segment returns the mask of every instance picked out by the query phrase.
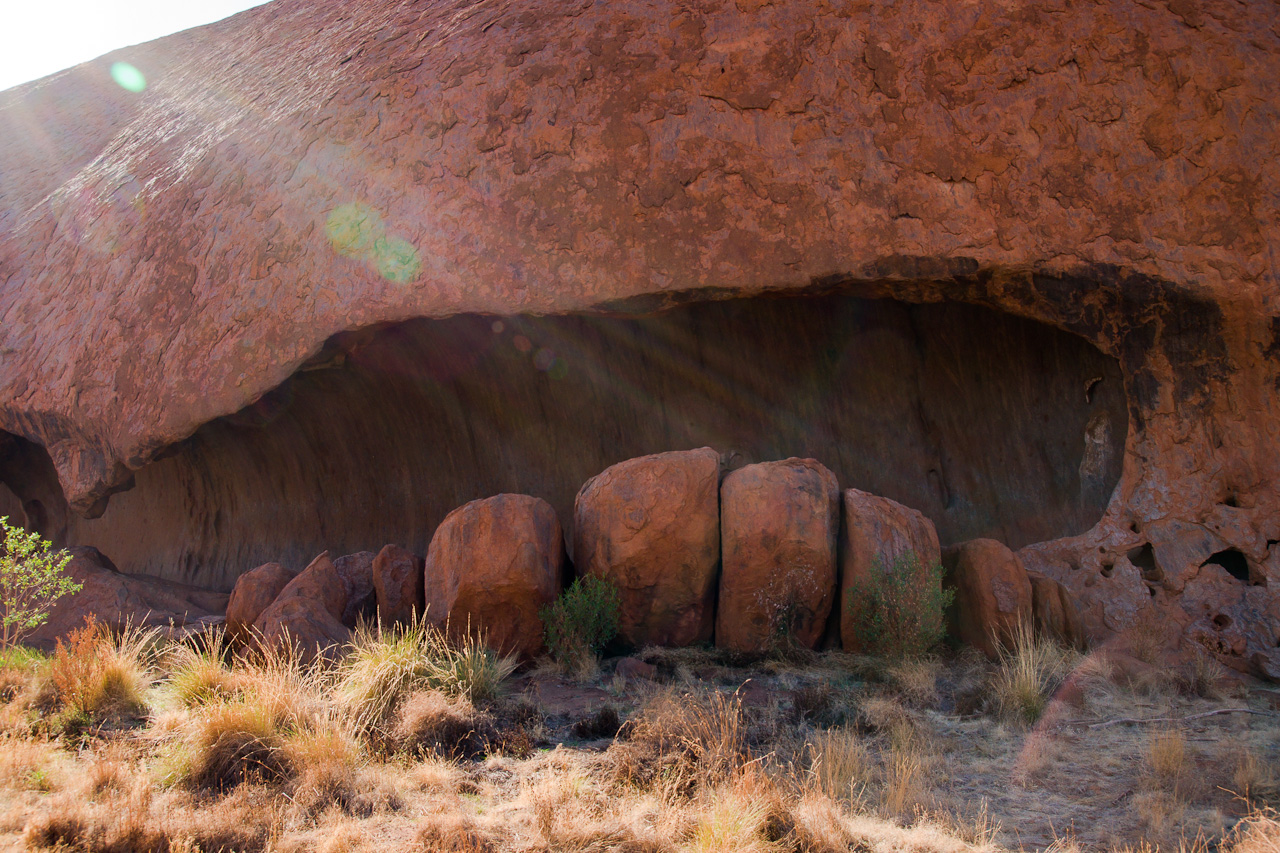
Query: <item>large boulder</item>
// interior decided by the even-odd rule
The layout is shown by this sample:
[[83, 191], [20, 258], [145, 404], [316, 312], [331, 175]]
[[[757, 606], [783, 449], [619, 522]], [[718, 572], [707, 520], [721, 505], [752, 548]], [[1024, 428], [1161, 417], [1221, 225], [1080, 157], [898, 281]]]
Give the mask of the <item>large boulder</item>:
[[1028, 574], [1020, 559], [1002, 543], [991, 539], [976, 539], [945, 549], [942, 554], [942, 562], [946, 572], [944, 584], [956, 593], [948, 614], [949, 629], [959, 640], [980, 650], [990, 658], [997, 658], [1001, 647], [1011, 645], [1015, 632], [1020, 625], [1030, 626], [1032, 621], [1032, 589]]
[[619, 637], [633, 645], [683, 646], [711, 640], [714, 627], [716, 576], [720, 558], [719, 484], [720, 458], [718, 452], [706, 447], [695, 450], [661, 453], [628, 460], [607, 469], [583, 485], [575, 500], [574, 561], [578, 576], [594, 575], [612, 582], [620, 592]]
[[334, 567], [342, 581], [346, 598], [341, 620], [347, 628], [354, 628], [362, 617], [370, 621], [376, 614], [376, 597], [374, 577], [374, 562], [376, 554], [369, 551], [363, 551], [343, 556], [333, 560]]
[[520, 494], [503, 494], [465, 504], [448, 515], [436, 531], [425, 559], [424, 592], [427, 619], [457, 636], [469, 631], [483, 636], [491, 648], [530, 659], [543, 648], [543, 625], [538, 611], [555, 600], [561, 589], [566, 560], [561, 526], [552, 507], [542, 499]]
[[228, 600], [226, 614], [226, 629], [230, 637], [239, 640], [248, 639], [253, 625], [264, 610], [274, 602], [281, 592], [297, 574], [274, 561], [262, 565], [245, 573], [238, 578]]
[[82, 626], [86, 617], [92, 615], [99, 623], [114, 628], [131, 627], [173, 629], [179, 634], [187, 626], [211, 627], [220, 623], [228, 602], [227, 595], [155, 577], [126, 574], [118, 571], [110, 559], [93, 547], [73, 547], [66, 549], [73, 555], [64, 573], [82, 586], [79, 592], [61, 597], [50, 607], [48, 620], [25, 638], [27, 643], [42, 648], [49, 648], [71, 631]]
[[396, 623], [407, 623], [421, 617], [424, 611], [423, 592], [424, 559], [398, 545], [388, 544], [379, 551], [373, 562], [373, 582], [379, 619], [384, 626]]
[[940, 563], [940, 548], [934, 524], [920, 512], [889, 499], [851, 488], [844, 491], [842, 497], [844, 522], [841, 529], [839, 556], [841, 581], [838, 607], [841, 647], [848, 652], [864, 651], [856, 621], [853, 617], [855, 591], [861, 590], [874, 581], [874, 572], [890, 572], [904, 560], [913, 559], [919, 564], [930, 568]]
[[327, 553], [318, 556], [300, 573], [288, 583], [272, 603], [259, 616], [254, 625], [254, 632], [265, 645], [278, 648], [290, 644], [305, 656], [327, 653], [350, 640], [350, 631], [341, 620], [347, 604], [346, 585]]
[[721, 485], [722, 568], [716, 619], [716, 646], [748, 654], [764, 652], [777, 642], [793, 642], [812, 649], [821, 639], [832, 604], [836, 582], [836, 544], [839, 522], [838, 485], [835, 475], [814, 459], [793, 459], [749, 465], [728, 474]]
[[1083, 649], [1086, 643], [1086, 637], [1082, 621], [1073, 597], [1064, 585], [1039, 573], [1029, 571], [1027, 574], [1031, 587], [1033, 625], [1037, 632], [1067, 646]]

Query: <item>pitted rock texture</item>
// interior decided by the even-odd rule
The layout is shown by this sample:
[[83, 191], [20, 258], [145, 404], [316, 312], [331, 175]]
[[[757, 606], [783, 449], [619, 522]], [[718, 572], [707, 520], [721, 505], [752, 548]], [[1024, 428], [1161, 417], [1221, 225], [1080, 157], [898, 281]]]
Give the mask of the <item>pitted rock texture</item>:
[[933, 567], [940, 564], [940, 547], [934, 525], [920, 512], [891, 500], [856, 489], [845, 489], [841, 495], [843, 516], [838, 551], [840, 578], [839, 598], [837, 604], [841, 647], [848, 652], [866, 652], [860, 640], [857, 621], [852, 617], [857, 605], [852, 596], [872, 581], [872, 572], [892, 571], [899, 560], [914, 558], [920, 566]]
[[566, 563], [562, 529], [553, 508], [543, 499], [525, 495], [504, 494], [468, 503], [448, 515], [436, 531], [425, 560], [424, 587], [427, 619], [456, 637], [470, 633], [482, 637], [493, 649], [529, 660], [544, 648], [543, 624], [538, 610], [552, 603], [561, 592]]
[[[1155, 542], [1147, 527], [1172, 520], [1206, 527], [1262, 574], [1280, 540], [1280, 289], [1275, 248], [1280, 242], [1280, 174], [1280, 36], [1273, 3], [963, 3], [958, 0], [759, 3], [407, 3], [278, 1], [215, 24], [120, 52], [0, 95], [0, 431], [47, 450], [53, 481], [20, 458], [0, 472], [40, 529], [66, 530], [67, 515], [99, 514], [107, 496], [213, 419], [239, 411], [295, 373], [336, 333], [414, 317], [652, 310], [696, 292], [708, 297], [841, 284], [857, 295], [977, 303], [1076, 333], [1118, 360], [1129, 399], [1123, 474], [1113, 492], [1100, 475], [1096, 450], [1122, 429], [1116, 423], [1092, 422], [1078, 476], [1111, 499], [1104, 517], [1085, 532], [1024, 548], [1024, 561], [1071, 589], [1093, 634], [1192, 616], [1179, 602], [1202, 565], [1163, 566], [1171, 586], [1129, 558]], [[150, 81], [140, 95], [113, 86], [107, 71], [114, 60], [135, 63]]]
[[711, 641], [714, 628], [717, 573], [720, 561], [719, 453], [708, 447], [690, 451], [662, 453], [630, 460], [611, 467], [584, 484], [575, 501], [573, 558], [577, 575], [595, 575], [614, 583], [620, 594], [619, 638], [633, 646], [658, 645], [682, 646]]
[[954, 591], [954, 600], [948, 611], [948, 631], [957, 639], [982, 651], [991, 659], [997, 658], [1001, 648], [1012, 648], [1018, 627], [1033, 624], [1033, 588], [1027, 571], [1017, 556], [1001, 543], [988, 539], [978, 539], [945, 549], [942, 553], [942, 563], [945, 569], [944, 585]]
[[791, 459], [750, 465], [727, 474], [721, 485], [721, 532], [722, 562], [716, 616], [715, 641], [718, 647], [738, 652], [763, 653], [778, 645], [791, 643], [814, 649], [822, 638], [836, 591], [836, 548], [840, 516], [838, 483], [834, 474], [815, 459]]

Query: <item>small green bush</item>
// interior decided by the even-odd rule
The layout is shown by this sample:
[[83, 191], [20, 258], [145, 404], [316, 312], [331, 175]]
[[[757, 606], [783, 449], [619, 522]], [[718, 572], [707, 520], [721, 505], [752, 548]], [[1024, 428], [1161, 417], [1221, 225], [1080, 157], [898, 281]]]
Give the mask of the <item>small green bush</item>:
[[0, 646], [7, 647], [15, 645], [47, 620], [49, 609], [62, 595], [78, 593], [83, 586], [63, 573], [72, 556], [66, 551], [53, 551], [51, 543], [34, 532], [28, 532], [20, 526], [10, 526], [7, 517], [0, 517], [0, 531], [3, 535], [3, 544], [0, 548]]
[[566, 670], [582, 673], [592, 669], [604, 647], [617, 635], [620, 599], [617, 587], [606, 579], [589, 575], [578, 579], [552, 604], [541, 609], [539, 615], [544, 625], [544, 639], [552, 658]]
[[853, 620], [857, 635], [865, 652], [892, 658], [920, 657], [936, 645], [945, 635], [944, 612], [954, 599], [954, 591], [942, 588], [943, 569], [939, 564], [925, 565], [914, 551], [905, 551], [888, 567], [881, 557], [875, 559], [868, 579], [854, 584], [849, 591], [845, 616]]

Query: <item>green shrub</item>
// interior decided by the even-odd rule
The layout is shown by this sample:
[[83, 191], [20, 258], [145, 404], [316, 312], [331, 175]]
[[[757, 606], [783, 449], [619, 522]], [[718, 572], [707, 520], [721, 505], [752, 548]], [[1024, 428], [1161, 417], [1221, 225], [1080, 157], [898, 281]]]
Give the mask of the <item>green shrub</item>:
[[919, 657], [928, 651], [945, 636], [944, 612], [954, 598], [954, 591], [942, 588], [943, 569], [939, 564], [925, 565], [913, 551], [905, 551], [889, 566], [877, 555], [867, 579], [853, 584], [848, 594], [845, 616], [853, 620], [856, 633], [865, 652], [894, 658]]
[[617, 587], [608, 580], [590, 575], [578, 579], [551, 605], [541, 609], [539, 614], [544, 626], [544, 638], [552, 658], [566, 670], [583, 673], [593, 668], [602, 650], [617, 634], [620, 599]]
[[51, 543], [34, 532], [10, 525], [7, 517], [0, 517], [0, 530], [3, 534], [3, 546], [0, 550], [0, 646], [7, 647], [17, 644], [28, 634], [47, 620], [50, 607], [63, 595], [78, 593], [83, 586], [63, 573], [72, 556], [67, 551], [51, 551]]

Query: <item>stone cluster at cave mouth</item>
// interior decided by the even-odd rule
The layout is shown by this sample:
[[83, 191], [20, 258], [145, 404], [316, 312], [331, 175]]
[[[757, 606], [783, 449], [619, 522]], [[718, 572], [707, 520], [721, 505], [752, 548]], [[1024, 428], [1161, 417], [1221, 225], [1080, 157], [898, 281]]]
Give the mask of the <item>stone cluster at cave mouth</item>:
[[[956, 638], [994, 657], [1022, 623], [1070, 645], [1083, 646], [1087, 638], [1072, 597], [1060, 584], [1025, 569], [1018, 557], [1000, 542], [984, 538], [941, 550], [933, 524], [918, 511], [854, 488], [840, 491], [835, 475], [817, 460], [793, 458], [753, 464], [725, 472], [719, 452], [704, 448], [644, 456], [614, 465], [582, 485], [575, 502], [571, 569], [562, 527], [553, 508], [541, 498], [508, 493], [470, 502], [449, 514], [435, 532], [425, 560], [397, 545], [333, 558], [326, 551], [297, 573], [273, 561], [242, 574], [224, 605], [227, 634], [237, 643], [295, 644], [310, 655], [344, 645], [362, 620], [389, 625], [421, 616], [454, 635], [475, 631], [496, 649], [528, 660], [545, 651], [540, 610], [555, 600], [572, 574], [605, 578], [620, 591], [619, 637], [626, 646], [714, 644], [723, 649], [753, 656], [771, 651], [781, 637], [806, 649], [831, 648], [862, 651], [854, 615], [858, 585], [871, 572], [890, 571], [899, 557], [910, 555], [926, 566], [945, 565], [948, 573], [930, 578], [957, 591], [949, 627]], [[209, 612], [192, 618], [192, 600], [153, 601], [159, 608], [185, 606], [186, 630], [201, 630], [217, 622], [216, 602], [202, 602]], [[100, 594], [92, 600], [60, 605], [68, 612], [93, 608], [108, 622], [122, 620]], [[97, 552], [79, 555], [77, 576], [90, 576], [95, 557], [100, 578], [117, 574]], [[66, 629], [65, 619], [54, 619], [46, 633]]]

